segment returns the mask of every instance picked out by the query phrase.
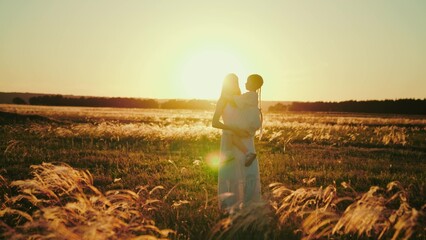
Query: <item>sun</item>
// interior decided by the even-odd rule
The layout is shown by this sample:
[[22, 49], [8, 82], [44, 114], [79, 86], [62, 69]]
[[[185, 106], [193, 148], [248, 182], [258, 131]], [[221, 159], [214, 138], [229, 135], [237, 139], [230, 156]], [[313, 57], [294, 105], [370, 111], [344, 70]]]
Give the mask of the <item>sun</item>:
[[244, 64], [244, 59], [235, 52], [229, 49], [214, 47], [204, 47], [192, 51], [183, 58], [178, 73], [178, 86], [177, 90], [181, 91], [181, 95], [185, 98], [206, 99], [217, 99], [220, 94], [222, 82], [225, 76], [229, 73], [235, 73], [241, 78], [247, 74]]

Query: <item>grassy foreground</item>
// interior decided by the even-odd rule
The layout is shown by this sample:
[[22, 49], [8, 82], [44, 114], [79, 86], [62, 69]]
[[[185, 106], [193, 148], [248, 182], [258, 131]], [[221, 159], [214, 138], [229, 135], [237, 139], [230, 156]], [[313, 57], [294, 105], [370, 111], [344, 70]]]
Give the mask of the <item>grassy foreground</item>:
[[148, 110], [97, 108], [48, 107], [0, 105], [0, 192], [0, 232], [3, 238], [27, 239], [27, 237], [57, 239], [152, 239], [159, 238], [182, 239], [276, 239], [325, 238], [346, 239], [350, 238], [421, 239], [425, 238], [426, 184], [426, 118], [419, 116], [359, 115], [349, 114], [278, 114], [266, 113], [262, 138], [255, 143], [260, 157], [261, 180], [265, 202], [244, 209], [231, 216], [222, 215], [217, 208], [216, 184], [220, 131], [210, 127], [211, 112], [182, 110]]

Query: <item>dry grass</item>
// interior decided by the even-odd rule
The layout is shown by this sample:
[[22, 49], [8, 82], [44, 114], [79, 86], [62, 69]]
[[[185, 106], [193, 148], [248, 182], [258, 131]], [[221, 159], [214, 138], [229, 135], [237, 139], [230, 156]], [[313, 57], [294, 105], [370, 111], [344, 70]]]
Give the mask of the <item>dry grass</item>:
[[235, 239], [276, 239], [275, 237], [276, 229], [274, 229], [274, 219], [273, 212], [267, 203], [256, 203], [249, 206], [239, 209], [234, 213], [233, 213], [219, 221], [212, 229], [210, 234], [209, 239], [224, 239], [228, 240]]
[[[256, 142], [259, 151], [262, 186], [265, 202], [246, 207], [227, 216], [220, 216], [217, 207], [217, 169], [210, 165], [213, 154], [219, 147], [220, 131], [210, 127], [211, 112], [199, 111], [184, 111], [51, 107], [1, 105], [0, 109], [25, 114], [38, 114], [49, 117], [43, 120], [0, 123], [0, 159], [2, 167], [0, 174], [0, 238], [25, 239], [96, 239], [128, 239], [153, 239], [158, 238], [189, 239], [316, 239], [425, 239], [425, 179], [426, 119], [416, 116], [385, 116], [342, 114], [265, 114], [263, 139]], [[89, 169], [93, 176], [89, 172], [75, 170], [66, 165], [40, 164], [44, 162], [65, 162], [78, 169]], [[28, 166], [32, 164], [32, 177], [28, 177]], [[1, 174], [11, 180], [17, 180], [9, 184]], [[159, 187], [136, 187], [142, 184]], [[387, 188], [375, 187], [390, 183]]]
[[[50, 125], [35, 123], [27, 126], [26, 131], [40, 136], [70, 138], [106, 138], [118, 141], [123, 138], [143, 138], [147, 140], [196, 140], [205, 139], [214, 140], [220, 138], [220, 131], [211, 127], [211, 120], [212, 112], [206, 111], [146, 109], [83, 108], [79, 107], [56, 107], [36, 106], [0, 105], [0, 110], [22, 114], [38, 114], [56, 119], [62, 120], [62, 124], [57, 123]], [[392, 146], [399, 146], [426, 147], [425, 141], [426, 119], [420, 116], [403, 116], [356, 114], [317, 113], [313, 114], [288, 113], [284, 114], [266, 113], [264, 119], [262, 140], [283, 147], [294, 142], [315, 143], [340, 146], [345, 145]]]
[[149, 190], [145, 187], [140, 187], [138, 191], [123, 190], [109, 191], [104, 194], [93, 186], [93, 178], [89, 172], [76, 170], [64, 164], [59, 165], [45, 164], [32, 166], [33, 179], [14, 181], [9, 186], [17, 189], [17, 195], [7, 196], [0, 212], [1, 224], [3, 231], [2, 237], [9, 239], [134, 239], [164, 239], [174, 232], [169, 229], [159, 229], [151, 218], [152, 212], [157, 210], [159, 199], [151, 198], [151, 194], [159, 187]]
[[389, 183], [386, 190], [373, 185], [367, 193], [356, 193], [347, 183], [343, 182], [342, 185], [345, 189], [350, 189], [349, 193], [341, 192], [338, 194], [337, 189], [333, 184], [323, 190], [322, 187], [318, 188], [301, 188], [294, 191], [289, 190], [282, 186], [272, 186], [274, 195], [278, 202], [277, 214], [279, 214], [280, 224], [283, 224], [283, 219], [287, 219], [291, 214], [302, 220], [302, 230], [304, 239], [316, 239], [328, 237], [349, 236], [365, 237], [379, 239], [387, 238], [398, 239], [409, 239], [413, 237], [425, 237], [425, 205], [419, 210], [410, 207], [408, 200], [408, 193], [399, 182], [393, 182]]
[[[137, 191], [123, 190], [108, 191], [104, 194], [93, 185], [93, 178], [89, 172], [74, 169], [65, 164], [56, 165], [44, 163], [32, 166], [33, 179], [15, 181], [10, 184], [0, 175], [0, 187], [3, 201], [0, 212], [0, 226], [3, 232], [2, 237], [9, 239], [162, 239], [175, 236], [174, 230], [158, 228], [152, 217], [155, 212], [169, 211], [191, 202], [183, 200], [175, 202], [169, 207], [163, 206], [172, 189], [160, 199], [152, 196], [164, 187], [158, 186], [152, 189], [139, 186]], [[240, 208], [222, 219], [211, 229], [209, 239], [279, 239], [283, 237], [290, 239], [312, 239], [349, 237], [383, 239], [416, 239], [425, 237], [426, 204], [417, 210], [409, 205], [409, 192], [398, 182], [390, 182], [385, 190], [374, 185], [367, 193], [357, 193], [349, 184], [344, 182], [340, 191], [334, 184], [326, 187], [302, 187], [293, 191], [280, 183], [270, 184], [271, 194], [269, 201], [257, 203]], [[305, 184], [313, 184], [316, 179], [306, 179]]]
[[346, 239], [350, 238], [365, 239], [424, 239], [426, 235], [426, 204], [419, 209], [412, 208], [408, 201], [408, 193], [399, 182], [390, 182], [385, 190], [374, 185], [367, 193], [357, 193], [346, 183], [342, 184], [344, 188], [339, 193], [335, 185], [330, 185], [325, 188], [321, 187], [304, 187], [294, 190], [289, 189], [282, 184], [278, 183], [271, 184], [272, 195], [269, 203], [259, 203], [239, 210], [222, 219], [213, 229], [211, 239], [330, 239]]

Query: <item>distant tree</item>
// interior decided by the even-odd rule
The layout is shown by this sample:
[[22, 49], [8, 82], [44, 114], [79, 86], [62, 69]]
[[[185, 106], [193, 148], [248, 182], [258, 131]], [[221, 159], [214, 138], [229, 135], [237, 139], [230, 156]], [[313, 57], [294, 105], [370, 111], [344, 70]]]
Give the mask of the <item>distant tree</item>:
[[273, 105], [268, 108], [268, 111], [274, 112], [283, 111], [288, 111], [288, 106], [285, 105], [281, 103], [276, 103], [278, 104]]
[[13, 97], [12, 103], [15, 104], [27, 104], [27, 102], [23, 99], [19, 97], [15, 97], [14, 99]]
[[91, 97], [86, 98], [82, 97], [76, 98], [64, 97], [61, 95], [49, 95], [45, 96], [32, 97], [29, 101], [31, 105], [36, 105], [59, 106], [75, 106], [98, 107], [106, 107], [129, 108], [159, 108], [159, 104], [158, 101], [151, 99], [122, 98]]
[[399, 99], [397, 100], [380, 100], [358, 101], [329, 102], [293, 102], [289, 107], [289, 111], [303, 111], [326, 112], [347, 112], [370, 113], [402, 114], [417, 114], [426, 115], [426, 99]]

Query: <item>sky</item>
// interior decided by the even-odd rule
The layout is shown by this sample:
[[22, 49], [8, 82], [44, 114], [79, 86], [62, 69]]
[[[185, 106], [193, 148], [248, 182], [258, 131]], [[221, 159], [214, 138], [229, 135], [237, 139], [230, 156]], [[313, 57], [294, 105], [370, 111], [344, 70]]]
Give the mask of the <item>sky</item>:
[[426, 0], [316, 0], [256, 0], [212, 1], [190, 0], [126, 0], [122, 1], [100, 0], [0, 0], [0, 92], [23, 92], [99, 96], [171, 99], [216, 99], [220, 96], [221, 85], [225, 75], [232, 72], [238, 75], [242, 91], [247, 76], [256, 73], [263, 76], [262, 99], [280, 101], [332, 101], [413, 98], [426, 99]]

